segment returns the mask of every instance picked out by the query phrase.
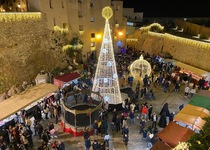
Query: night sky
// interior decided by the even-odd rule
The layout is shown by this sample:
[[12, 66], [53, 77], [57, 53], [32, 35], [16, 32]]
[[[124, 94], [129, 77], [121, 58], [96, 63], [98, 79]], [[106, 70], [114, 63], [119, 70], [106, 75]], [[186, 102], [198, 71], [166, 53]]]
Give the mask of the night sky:
[[196, 2], [194, 2], [191, 0], [179, 0], [175, 1], [167, 0], [169, 1], [157, 0], [123, 0], [124, 2], [123, 4], [125, 8], [135, 8], [135, 11], [144, 13], [143, 16], [146, 17], [210, 17], [210, 0], [198, 0], [200, 1], [194, 0]]

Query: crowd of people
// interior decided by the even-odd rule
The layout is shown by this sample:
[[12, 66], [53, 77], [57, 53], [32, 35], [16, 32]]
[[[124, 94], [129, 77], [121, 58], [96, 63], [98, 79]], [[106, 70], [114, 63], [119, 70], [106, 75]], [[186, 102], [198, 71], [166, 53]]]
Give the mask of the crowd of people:
[[[65, 150], [65, 146], [63, 142], [59, 140], [56, 140], [57, 136], [55, 134], [56, 130], [55, 132], [54, 124], [57, 124], [59, 121], [60, 113], [61, 115], [60, 96], [58, 92], [55, 97], [55, 95], [51, 95], [50, 97], [45, 98], [39, 102], [30, 110], [31, 109], [27, 110], [24, 109], [16, 113], [15, 113], [14, 117], [9, 123], [4, 125], [1, 132], [0, 137], [0, 149], [4, 150], [8, 149], [21, 150], [25, 150], [34, 149], [34, 142], [33, 137], [36, 136], [42, 141], [42, 143], [38, 148], [38, 150], [49, 150], [52, 146], [56, 150]], [[50, 121], [47, 127], [41, 124], [43, 120], [47, 120], [50, 119], [54, 122]], [[54, 146], [51, 145], [53, 144]]]
[[[98, 119], [94, 121], [92, 127], [94, 135], [99, 135], [104, 139], [96, 138], [91, 142], [91, 136], [89, 131], [86, 127], [83, 132], [85, 150], [90, 150], [91, 146], [95, 150], [104, 150], [109, 148], [110, 136], [110, 132], [119, 132], [122, 136], [122, 141], [126, 146], [129, 142], [129, 127], [137, 123], [137, 119], [139, 122], [139, 134], [142, 134], [142, 138], [146, 140], [150, 148], [157, 140], [158, 127], [165, 128], [170, 121], [172, 121], [175, 114], [175, 112], [169, 112], [168, 103], [165, 103], [160, 112], [153, 112], [153, 104], [149, 104], [149, 100], [156, 100], [154, 89], [160, 88], [164, 93], [171, 92], [180, 92], [180, 87], [184, 85], [184, 96], [187, 98], [192, 98], [196, 92], [196, 90], [207, 88], [204, 81], [199, 81], [198, 89], [194, 83], [192, 87], [189, 86], [189, 80], [190, 82], [192, 77], [175, 73], [180, 69], [170, 63], [166, 63], [159, 61], [159, 56], [153, 55], [151, 56], [143, 51], [138, 51], [134, 49], [128, 48], [125, 55], [123, 54], [116, 58], [118, 75], [121, 80], [122, 78], [121, 86], [128, 86], [132, 87], [134, 94], [130, 97], [126, 98], [123, 102], [122, 110], [110, 109], [108, 101], [104, 103], [98, 116]], [[44, 99], [38, 103], [32, 113], [27, 112], [26, 109], [16, 113], [14, 118], [9, 126], [4, 126], [0, 134], [0, 148], [3, 150], [9, 148], [13, 148], [16, 150], [27, 150], [32, 149], [34, 145], [33, 136], [38, 136], [42, 143], [37, 150], [47, 150], [51, 148], [55, 150], [65, 150], [65, 146], [64, 142], [57, 140], [56, 131], [53, 125], [58, 123], [61, 112], [60, 100], [70, 91], [75, 91], [90, 88], [92, 84], [94, 73], [93, 65], [88, 65], [84, 64], [84, 78], [79, 82], [58, 90], [56, 94]], [[134, 60], [138, 58], [142, 54], [146, 58], [150, 58], [150, 62], [152, 70], [151, 76], [144, 76], [142, 82], [138, 81], [133, 84], [133, 78], [130, 74], [128, 67]], [[50, 119], [49, 123], [47, 127], [42, 125], [42, 119], [46, 120]], [[82, 102], [89, 102], [88, 98]], [[76, 93], [74, 99], [78, 98]], [[183, 80], [188, 82], [183, 84]], [[184, 107], [182, 103], [180, 109]], [[35, 120], [31, 121], [32, 116]], [[170, 119], [167, 123], [167, 117]], [[111, 131], [108, 130], [110, 125]], [[147, 102], [142, 103], [143, 100]], [[111, 116], [111, 123], [109, 119]]]

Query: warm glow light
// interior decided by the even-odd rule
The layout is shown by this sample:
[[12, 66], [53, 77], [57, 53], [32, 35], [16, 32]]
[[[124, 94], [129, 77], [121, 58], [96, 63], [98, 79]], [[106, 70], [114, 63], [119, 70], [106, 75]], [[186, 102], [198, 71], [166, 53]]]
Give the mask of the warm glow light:
[[21, 6], [20, 4], [17, 5], [19, 9]]
[[67, 34], [68, 32], [68, 28], [62, 28], [58, 26], [54, 26], [53, 29], [54, 31], [64, 33], [62, 34]]
[[184, 44], [191, 46], [195, 47], [193, 46], [199, 47], [203, 49], [207, 49], [209, 50], [210, 48], [210, 44], [208, 43], [206, 43], [198, 41], [185, 38], [179, 37], [165, 33], [166, 34], [161, 34], [152, 32], [148, 32], [149, 35], [155, 36], [161, 38], [165, 38], [179, 43]]
[[146, 31], [147, 32], [153, 27], [157, 27], [161, 30], [165, 29], [164, 28], [164, 26], [161, 26], [161, 25], [157, 23], [154, 23], [146, 27], [141, 27], [140, 30], [142, 31]]
[[118, 35], [121, 36], [124, 34], [122, 32], [118, 32]]
[[101, 39], [102, 35], [101, 37], [101, 34], [97, 34], [96, 37], [97, 39]]
[[21, 12], [22, 13], [18, 12], [17, 13], [11, 12], [7, 12], [5, 13], [0, 13], [0, 22], [3, 22], [1, 21], [6, 22], [20, 21], [25, 20], [32, 19], [36, 20], [37, 19], [41, 19], [41, 13], [39, 12], [29, 12], [25, 13]]

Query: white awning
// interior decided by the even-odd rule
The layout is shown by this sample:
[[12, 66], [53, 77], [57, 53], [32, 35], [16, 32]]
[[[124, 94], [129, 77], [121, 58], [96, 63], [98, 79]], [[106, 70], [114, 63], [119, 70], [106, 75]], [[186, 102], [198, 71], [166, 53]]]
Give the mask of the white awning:
[[35, 102], [40, 100], [42, 98], [51, 93], [55, 92], [58, 88], [57, 86], [52, 84], [46, 83], [41, 83], [37, 85], [30, 88], [19, 94], [13, 96], [1, 102], [0, 103], [0, 121], [1, 121], [12, 115], [22, 109], [23, 109], [29, 105]]

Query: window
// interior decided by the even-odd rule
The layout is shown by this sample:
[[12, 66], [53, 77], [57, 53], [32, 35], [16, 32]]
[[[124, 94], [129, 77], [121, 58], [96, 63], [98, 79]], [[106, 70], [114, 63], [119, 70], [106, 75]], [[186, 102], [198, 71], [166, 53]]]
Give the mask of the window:
[[52, 6], [52, 0], [49, 0], [49, 4], [50, 8], [54, 8]]
[[91, 33], [91, 38], [95, 38], [95, 33]]
[[95, 17], [91, 17], [90, 22], [95, 22]]
[[95, 42], [91, 42], [91, 47], [95, 47]]
[[62, 8], [64, 8], [64, 3], [65, 2], [61, 1]]
[[63, 23], [63, 27], [64, 29], [68, 28], [68, 27], [67, 23]]
[[120, 6], [116, 6], [115, 9], [117, 11], [121, 10], [120, 9]]
[[82, 12], [83, 11], [78, 11], [78, 16], [79, 18], [83, 17]]
[[83, 31], [83, 25], [79, 25], [79, 31]]
[[127, 22], [128, 27], [129, 26], [132, 26], [135, 25], [131, 22]]
[[94, 3], [92, 2], [90, 2], [90, 7], [94, 7]]
[[53, 18], [53, 23], [55, 27], [56, 25], [56, 20], [57, 19]]
[[135, 16], [135, 20], [137, 20], [137, 16]]

